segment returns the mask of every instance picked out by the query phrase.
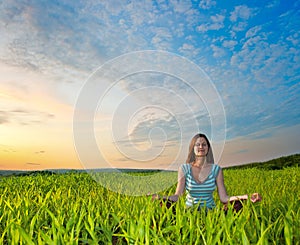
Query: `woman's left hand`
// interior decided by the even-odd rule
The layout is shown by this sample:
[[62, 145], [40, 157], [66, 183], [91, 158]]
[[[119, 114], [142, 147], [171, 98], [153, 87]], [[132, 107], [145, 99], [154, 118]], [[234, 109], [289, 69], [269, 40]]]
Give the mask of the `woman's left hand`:
[[161, 197], [157, 194], [152, 194], [152, 200], [159, 200], [160, 198]]
[[251, 202], [255, 203], [262, 200], [262, 198], [260, 194], [258, 193], [253, 193], [251, 196], [250, 201], [251, 199]]

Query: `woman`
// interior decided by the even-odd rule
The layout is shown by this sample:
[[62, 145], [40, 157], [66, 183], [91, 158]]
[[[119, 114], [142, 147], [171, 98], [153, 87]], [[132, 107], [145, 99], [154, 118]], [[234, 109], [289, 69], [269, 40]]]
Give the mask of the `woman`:
[[[215, 203], [213, 197], [213, 193], [217, 186], [220, 201], [225, 204], [248, 199], [248, 195], [234, 196], [228, 196], [224, 183], [222, 168], [218, 165], [214, 164], [214, 160], [211, 146], [207, 137], [203, 134], [197, 134], [192, 139], [189, 146], [189, 151], [186, 163], [181, 165], [178, 172], [178, 182], [175, 194], [164, 199], [170, 200], [174, 202], [186, 192], [186, 206], [191, 207], [198, 204], [200, 208], [205, 207], [211, 209], [215, 207]], [[254, 193], [251, 197], [251, 202], [256, 202], [261, 200], [259, 193]], [[159, 195], [153, 195], [153, 199], [158, 199]]]

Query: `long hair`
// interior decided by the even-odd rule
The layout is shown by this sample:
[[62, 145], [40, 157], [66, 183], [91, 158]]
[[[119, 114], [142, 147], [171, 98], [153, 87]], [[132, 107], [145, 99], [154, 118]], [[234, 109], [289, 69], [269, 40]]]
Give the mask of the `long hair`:
[[194, 149], [195, 143], [198, 138], [203, 137], [206, 141], [208, 145], [208, 152], [206, 156], [206, 162], [212, 164], [214, 164], [214, 160], [212, 148], [210, 143], [206, 135], [204, 134], [198, 133], [200, 134], [197, 134], [192, 138], [190, 143], [189, 145], [189, 149], [188, 156], [185, 162], [190, 164], [194, 162], [196, 158], [195, 156]]

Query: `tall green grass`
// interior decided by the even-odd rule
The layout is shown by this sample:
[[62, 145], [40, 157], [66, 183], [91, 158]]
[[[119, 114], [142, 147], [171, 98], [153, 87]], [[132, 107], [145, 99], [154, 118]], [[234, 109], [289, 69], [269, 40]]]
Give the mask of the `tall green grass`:
[[[0, 180], [0, 244], [109, 244], [117, 242], [121, 244], [253, 244], [300, 244], [300, 176], [299, 167], [280, 170], [260, 170], [256, 169], [234, 170], [224, 170], [226, 186], [229, 194], [242, 194], [256, 192], [262, 193], [263, 198], [262, 202], [254, 204], [250, 202], [245, 202], [242, 212], [236, 214], [231, 210], [225, 215], [222, 204], [218, 200], [216, 192], [217, 207], [213, 210], [208, 211], [185, 208], [184, 199], [180, 199], [175, 205], [176, 215], [165, 206], [147, 196], [134, 197], [113, 192], [101, 185], [86, 173], [68, 173], [64, 174], [11, 177], [5, 177]], [[175, 193], [176, 184], [160, 193], [166, 195]], [[166, 178], [176, 179], [176, 173], [168, 172]], [[153, 174], [153, 180], [160, 182], [164, 180]], [[114, 180], [111, 184], [117, 184], [115, 179]], [[136, 189], [143, 188], [137, 185]], [[106, 175], [106, 181], [110, 180]]]

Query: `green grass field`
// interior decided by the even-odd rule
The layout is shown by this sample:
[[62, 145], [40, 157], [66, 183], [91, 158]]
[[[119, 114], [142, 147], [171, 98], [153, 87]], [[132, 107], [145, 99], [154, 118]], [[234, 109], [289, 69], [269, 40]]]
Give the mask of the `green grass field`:
[[[172, 209], [168, 209], [157, 201], [152, 202], [149, 196], [133, 196], [115, 193], [105, 188], [96, 181], [87, 173], [74, 173], [4, 177], [0, 178], [0, 244], [110, 244], [117, 242], [121, 244], [264, 244], [300, 244], [300, 173], [298, 167], [291, 167], [280, 170], [244, 169], [224, 169], [225, 183], [229, 194], [234, 195], [256, 192], [260, 192], [264, 199], [259, 203], [246, 202], [241, 212], [236, 214], [230, 210], [226, 216], [215, 192], [217, 206], [214, 210], [206, 212], [193, 209], [186, 209], [183, 197], [175, 205], [176, 215], [172, 214]], [[162, 174], [150, 174], [147, 180], [159, 183], [176, 181], [177, 172], [167, 172]], [[125, 188], [113, 173], [100, 173], [107, 175], [100, 177], [110, 184], [119, 188]], [[150, 186], [130, 186], [130, 182], [125, 184], [132, 190], [147, 188], [152, 192]], [[159, 194], [173, 194], [175, 190], [175, 184]]]

